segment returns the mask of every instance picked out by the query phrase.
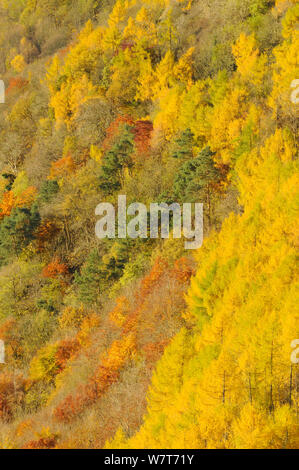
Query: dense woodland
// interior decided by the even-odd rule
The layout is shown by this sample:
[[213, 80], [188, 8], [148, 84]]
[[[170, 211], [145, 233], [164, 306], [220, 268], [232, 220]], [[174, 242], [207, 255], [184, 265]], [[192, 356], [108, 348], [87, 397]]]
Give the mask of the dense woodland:
[[[299, 448], [299, 365], [291, 362], [291, 342], [299, 337], [298, 286], [298, 160], [299, 106], [292, 98], [292, 81], [299, 78], [299, 0], [0, 0], [0, 77], [6, 84], [6, 103], [0, 105], [0, 338], [5, 342], [6, 364], [0, 364], [0, 449], [91, 448]], [[117, 205], [118, 194], [126, 194], [128, 203], [175, 202], [204, 202], [204, 245], [198, 250], [184, 250], [184, 239], [98, 239], [95, 235], [95, 207], [103, 200]]]

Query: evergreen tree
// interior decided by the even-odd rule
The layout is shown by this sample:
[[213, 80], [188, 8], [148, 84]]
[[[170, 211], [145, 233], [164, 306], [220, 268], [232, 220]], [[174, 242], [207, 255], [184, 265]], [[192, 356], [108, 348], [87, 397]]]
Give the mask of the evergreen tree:
[[108, 151], [104, 157], [103, 164], [101, 170], [99, 188], [107, 195], [119, 190], [122, 187], [125, 169], [131, 169], [133, 166], [133, 161], [131, 156], [134, 150], [133, 137], [130, 126], [125, 125], [123, 134], [120, 137], [117, 143]]
[[17, 255], [21, 253], [22, 249], [28, 245], [35, 237], [34, 233], [40, 223], [41, 220], [36, 203], [30, 209], [23, 207], [19, 208], [19, 207], [13, 209], [10, 216], [6, 216], [1, 223], [0, 228], [0, 263], [5, 263], [11, 255]]
[[189, 130], [191, 129], [186, 129], [186, 130], [182, 132], [180, 136], [175, 142], [175, 147], [172, 155], [174, 159], [175, 158], [179, 159], [180, 161], [184, 161], [193, 157], [193, 153], [192, 148], [194, 144], [194, 134]]
[[88, 255], [87, 259], [82, 268], [80, 274], [76, 272], [75, 275], [75, 283], [78, 287], [79, 300], [86, 304], [91, 304], [95, 303], [98, 299], [101, 291], [101, 282], [102, 278], [101, 271], [101, 261], [98, 253], [95, 249]]
[[58, 193], [59, 189], [59, 186], [56, 180], [48, 180], [44, 181], [41, 187], [39, 194], [41, 202], [46, 203], [50, 202], [54, 196]]
[[217, 184], [220, 180], [221, 175], [220, 171], [216, 168], [213, 158], [214, 153], [208, 147], [201, 151], [198, 157], [186, 161], [180, 168], [174, 182], [174, 192], [175, 200], [178, 200], [182, 202], [201, 202], [204, 204], [210, 227], [213, 207], [212, 207], [215, 196], [214, 192]]

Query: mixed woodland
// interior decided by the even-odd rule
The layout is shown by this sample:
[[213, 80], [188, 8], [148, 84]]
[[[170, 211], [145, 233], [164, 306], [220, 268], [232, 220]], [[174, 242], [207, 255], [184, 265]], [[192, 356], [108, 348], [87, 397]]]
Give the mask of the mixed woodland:
[[[177, 448], [299, 448], [299, 364], [291, 360], [291, 342], [299, 337], [298, 286], [298, 182], [299, 103], [292, 85], [299, 77], [299, 1], [291, 0], [0, 0], [0, 77], [6, 85], [5, 103], [0, 105], [0, 334], [5, 346], [5, 363], [0, 365], [0, 449], [94, 448], [98, 449]], [[185, 250], [184, 239], [97, 238], [95, 208], [102, 200], [116, 206], [119, 194], [126, 195], [128, 203], [204, 203], [204, 244], [197, 250]]]

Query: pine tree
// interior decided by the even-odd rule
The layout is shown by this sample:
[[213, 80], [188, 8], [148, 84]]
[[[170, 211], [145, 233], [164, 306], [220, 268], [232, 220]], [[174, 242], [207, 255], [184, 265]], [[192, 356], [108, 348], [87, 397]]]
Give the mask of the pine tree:
[[216, 168], [213, 158], [214, 153], [208, 147], [201, 151], [198, 157], [190, 159], [183, 164], [179, 170], [174, 182], [174, 194], [176, 199], [183, 202], [203, 202], [207, 207], [207, 214], [209, 225], [211, 225], [211, 219], [213, 211], [213, 202], [215, 199], [215, 192], [218, 182], [220, 181], [221, 175], [220, 171]]
[[106, 194], [111, 194], [120, 189], [123, 185], [125, 169], [131, 169], [133, 166], [132, 154], [134, 150], [133, 137], [130, 127], [126, 125], [123, 133], [119, 138], [116, 144], [104, 155], [101, 170], [99, 188]]
[[177, 158], [179, 161], [183, 161], [191, 159], [193, 156], [194, 135], [191, 131], [190, 129], [187, 129], [181, 133], [178, 139], [176, 139], [173, 152], [172, 155], [173, 158]]
[[10, 216], [6, 216], [1, 223], [0, 228], [0, 258], [2, 264], [8, 259], [9, 255], [19, 255], [24, 247], [26, 247], [35, 237], [35, 232], [41, 221], [40, 215], [36, 203], [29, 209], [25, 207], [13, 209]]
[[81, 270], [80, 274], [75, 272], [75, 283], [78, 287], [79, 293], [79, 297], [80, 301], [84, 304], [94, 304], [99, 298], [101, 290], [101, 282], [102, 278], [101, 269], [101, 262], [98, 254], [96, 250], [93, 250], [89, 255]]

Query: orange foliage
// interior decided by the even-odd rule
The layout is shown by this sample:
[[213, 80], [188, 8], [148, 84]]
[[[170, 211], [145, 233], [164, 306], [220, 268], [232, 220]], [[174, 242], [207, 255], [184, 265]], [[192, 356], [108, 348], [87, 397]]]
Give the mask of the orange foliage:
[[16, 321], [15, 319], [7, 319], [0, 327], [0, 338], [4, 340], [7, 340], [13, 329], [15, 327]]
[[122, 334], [134, 333], [136, 337], [136, 342], [138, 350], [143, 353], [148, 367], [151, 368], [162, 354], [172, 335], [172, 331], [180, 325], [182, 311], [185, 306], [184, 294], [189, 283], [190, 278], [194, 273], [193, 265], [192, 261], [187, 258], [183, 257], [176, 261], [173, 268], [170, 268], [166, 260], [158, 256], [151, 270], [144, 278], [141, 282], [140, 289], [136, 293], [131, 309], [126, 315], [123, 325]]
[[130, 307], [128, 299], [124, 296], [120, 297], [116, 300], [117, 305], [115, 307], [110, 313], [109, 317], [110, 319], [116, 326], [121, 327], [123, 324], [125, 320], [126, 316], [129, 312], [129, 307]]
[[3, 194], [2, 202], [0, 204], [0, 220], [6, 216], [10, 216], [11, 213], [14, 207], [22, 207], [31, 205], [35, 198], [36, 194], [36, 188], [32, 186], [29, 187], [18, 196], [14, 195], [13, 191], [8, 191]]
[[66, 155], [68, 156], [63, 157], [57, 161], [56, 162], [52, 162], [51, 167], [49, 179], [53, 179], [53, 180], [67, 176], [68, 176], [74, 172], [76, 168], [75, 162], [70, 154]]
[[140, 289], [136, 295], [136, 307], [126, 318], [123, 328], [123, 334], [126, 334], [130, 332], [136, 331], [138, 326], [138, 320], [140, 317], [144, 303], [147, 297], [151, 292], [158, 284], [165, 271], [168, 267], [167, 261], [159, 257], [158, 257], [155, 262], [149, 274], [142, 280]]
[[103, 151], [105, 152], [110, 149], [118, 135], [119, 135], [125, 124], [130, 125], [128, 126], [133, 126], [134, 122], [134, 121], [131, 117], [126, 115], [124, 116], [120, 115], [112, 122], [106, 131], [106, 136], [103, 142]]
[[118, 116], [110, 125], [106, 131], [106, 136], [103, 143], [103, 151], [105, 152], [110, 149], [123, 129], [125, 124], [129, 125], [134, 138], [134, 142], [136, 149], [136, 153], [139, 155], [148, 155], [150, 148], [151, 134], [152, 136], [153, 126], [152, 122], [146, 120], [142, 120], [134, 121], [130, 116], [124, 115], [126, 116]]
[[23, 353], [21, 344], [16, 333], [17, 329], [16, 326], [18, 322], [14, 319], [9, 318], [5, 322], [1, 324], [0, 329], [0, 337], [6, 344], [5, 353], [6, 357], [14, 356], [15, 357], [21, 357]]
[[58, 52], [58, 56], [62, 58], [69, 52], [72, 46], [70, 43], [69, 45], [64, 48], [59, 50]]
[[56, 225], [56, 224], [48, 220], [45, 220], [38, 228], [35, 233], [35, 234], [37, 241], [37, 247], [38, 251], [43, 251], [45, 248], [46, 243], [50, 241], [59, 231], [59, 229]]
[[94, 376], [94, 381], [98, 384], [100, 389], [105, 388], [108, 383], [110, 386], [110, 378], [113, 373], [118, 373], [120, 369], [125, 363], [129, 358], [133, 357], [135, 350], [135, 340], [133, 335], [130, 335], [123, 337], [119, 340], [115, 340], [110, 347], [107, 353], [103, 356], [101, 364], [99, 368], [96, 372]]
[[59, 345], [58, 349], [56, 353], [56, 362], [59, 368], [60, 373], [65, 367], [67, 362], [67, 361], [73, 357], [77, 353], [80, 348], [80, 344], [76, 338], [72, 339], [70, 339], [62, 340]]
[[25, 87], [29, 82], [26, 80], [20, 77], [14, 77], [10, 79], [9, 84], [6, 90], [7, 95], [8, 94], [12, 92], [18, 91]]
[[191, 260], [185, 257], [180, 257], [175, 263], [173, 270], [173, 272], [175, 279], [179, 281], [184, 283], [189, 281], [191, 277], [195, 275], [195, 270]]
[[56, 438], [51, 437], [49, 438], [41, 438], [37, 440], [33, 440], [28, 442], [28, 443], [23, 446], [23, 449], [54, 449], [57, 441]]
[[16, 435], [19, 437], [26, 433], [27, 431], [32, 429], [33, 425], [33, 420], [29, 419], [28, 420], [22, 421], [18, 426], [16, 431]]
[[142, 280], [141, 287], [140, 295], [142, 299], [149, 294], [149, 293], [158, 283], [168, 267], [168, 264], [166, 260], [160, 257], [158, 257], [155, 261], [155, 262], [149, 274]]
[[21, 195], [16, 197], [16, 207], [19, 207], [28, 206], [32, 204], [35, 198], [37, 191], [35, 187], [31, 186], [29, 187], [21, 193]]
[[4, 373], [0, 375], [0, 419], [7, 422], [12, 419], [15, 408], [20, 405], [23, 401], [25, 392], [25, 388], [26, 382], [22, 376], [15, 376], [11, 374]]
[[76, 337], [81, 346], [87, 346], [90, 344], [90, 340], [91, 334], [94, 328], [99, 326], [100, 320], [98, 315], [94, 312], [83, 318], [80, 324], [80, 330], [77, 335]]
[[3, 198], [1, 203], [0, 204], [0, 218], [3, 218], [10, 215], [12, 210], [15, 206], [15, 197], [12, 191], [8, 191], [3, 194]]
[[151, 121], [149, 121], [143, 120], [145, 121], [139, 120], [141, 121], [136, 121], [136, 122], [132, 131], [134, 135], [134, 140], [136, 148], [138, 154], [145, 156], [149, 155], [150, 148], [151, 138], [153, 130], [153, 125]]
[[93, 404], [96, 400], [96, 394], [94, 390], [88, 385], [80, 386], [75, 396], [69, 395], [63, 400], [61, 404], [56, 407], [53, 413], [54, 419], [59, 422], [68, 423], [80, 414], [87, 407]]
[[[109, 388], [113, 384], [119, 380], [120, 372], [129, 361], [134, 358], [137, 348], [138, 324], [147, 307], [148, 298], [161, 288], [162, 280], [177, 282], [177, 286], [188, 282], [193, 272], [192, 262], [185, 258], [180, 258], [171, 270], [165, 259], [158, 257], [148, 275], [141, 281], [140, 288], [136, 294], [133, 310], [128, 299], [124, 296], [117, 299], [116, 307], [110, 312], [110, 320], [122, 328], [121, 337], [113, 342], [108, 350], [101, 358], [99, 366], [85, 385], [81, 385], [74, 394], [68, 396], [54, 409], [53, 416], [56, 421], [67, 423], [77, 417], [88, 407], [97, 401]], [[169, 340], [169, 336], [158, 334], [156, 340], [145, 341], [142, 350], [148, 367], [152, 367], [161, 355]], [[180, 288], [177, 297], [182, 301], [184, 289]], [[161, 312], [158, 307], [157, 318], [149, 322], [154, 326]]]
[[165, 339], [158, 342], [152, 342], [148, 343], [143, 347], [143, 351], [145, 355], [145, 359], [148, 367], [152, 367], [160, 358], [165, 348], [168, 344], [169, 340]]
[[40, 433], [36, 433], [37, 439], [35, 440], [30, 441], [22, 447], [24, 448], [22, 449], [54, 449], [60, 436], [58, 434], [50, 432], [49, 428], [45, 429], [43, 429]]
[[42, 273], [43, 277], [47, 278], [56, 279], [60, 277], [60, 276], [64, 276], [68, 274], [69, 272], [68, 268], [66, 264], [59, 262], [61, 261], [57, 258], [56, 258], [51, 262], [43, 269]]
[[91, 405], [101, 397], [107, 390], [110, 386], [118, 380], [120, 372], [128, 360], [132, 358], [135, 352], [135, 342], [133, 334], [115, 341], [114, 341], [106, 354], [102, 358], [100, 365], [86, 385], [79, 387], [75, 395], [68, 395], [55, 409], [53, 415], [56, 420], [60, 422], [69, 422], [83, 412], [85, 408]]

